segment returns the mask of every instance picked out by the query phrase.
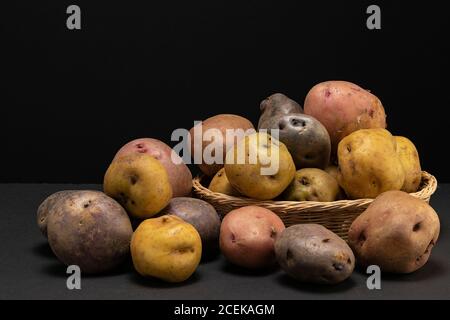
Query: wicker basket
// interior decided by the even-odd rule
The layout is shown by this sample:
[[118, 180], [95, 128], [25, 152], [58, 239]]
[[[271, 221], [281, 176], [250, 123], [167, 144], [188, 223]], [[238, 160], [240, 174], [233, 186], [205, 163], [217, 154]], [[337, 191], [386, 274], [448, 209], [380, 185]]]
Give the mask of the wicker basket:
[[[257, 205], [269, 209], [278, 214], [286, 226], [303, 223], [317, 223], [322, 225], [334, 232], [341, 237], [346, 240], [349, 227], [356, 217], [366, 209], [373, 199], [343, 200], [331, 202], [325, 202], [303, 201], [299, 202], [287, 201], [263, 201], [247, 198], [235, 197], [213, 192], [205, 187], [209, 182], [205, 176], [200, 176], [193, 179], [193, 186], [195, 195], [213, 205], [222, 217], [232, 210], [241, 207], [251, 205]], [[431, 196], [435, 191], [437, 187], [437, 182], [436, 178], [423, 170], [422, 175], [422, 181], [418, 192], [410, 194], [413, 196], [429, 202]]]

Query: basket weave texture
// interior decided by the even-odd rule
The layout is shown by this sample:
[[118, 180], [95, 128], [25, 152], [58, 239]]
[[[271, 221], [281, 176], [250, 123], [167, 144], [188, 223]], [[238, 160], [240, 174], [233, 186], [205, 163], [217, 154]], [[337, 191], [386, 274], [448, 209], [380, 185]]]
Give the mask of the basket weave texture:
[[[193, 181], [194, 194], [199, 198], [204, 200], [214, 206], [217, 211], [222, 217], [232, 210], [242, 207], [252, 205], [260, 206], [268, 209], [279, 215], [286, 227], [297, 224], [308, 223], [315, 223], [320, 224], [329, 229], [347, 241], [347, 236], [348, 230], [352, 222], [369, 206], [373, 199], [342, 200], [330, 202], [300, 201], [301, 202], [287, 201], [275, 201], [271, 200], [265, 201], [241, 197], [236, 197], [210, 191], [204, 184], [207, 185], [207, 178], [203, 176], [197, 176]], [[429, 203], [431, 195], [436, 191], [437, 185], [437, 181], [435, 177], [427, 172], [422, 171], [422, 180], [418, 192], [410, 194]]]

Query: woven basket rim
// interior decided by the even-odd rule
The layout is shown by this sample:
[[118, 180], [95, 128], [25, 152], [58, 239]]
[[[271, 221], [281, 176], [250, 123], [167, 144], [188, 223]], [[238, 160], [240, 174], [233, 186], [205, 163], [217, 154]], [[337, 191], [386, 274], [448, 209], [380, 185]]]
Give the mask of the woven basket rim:
[[[198, 175], [193, 180], [193, 187], [196, 193], [203, 197], [207, 197], [221, 203], [233, 203], [240, 204], [238, 203], [246, 204], [255, 203], [271, 206], [275, 206], [289, 208], [303, 208], [301, 209], [310, 208], [308, 209], [319, 208], [322, 210], [337, 208], [355, 207], [366, 206], [371, 203], [374, 199], [369, 198], [350, 200], [340, 200], [329, 202], [305, 201], [289, 201], [267, 200], [259, 200], [251, 198], [232, 196], [220, 193], [213, 192], [206, 187], [202, 185], [202, 181], [205, 177], [205, 175]], [[420, 190], [414, 193], [409, 194], [413, 196], [424, 200], [430, 198], [437, 188], [437, 181], [435, 177], [426, 171], [422, 171], [422, 180]]]

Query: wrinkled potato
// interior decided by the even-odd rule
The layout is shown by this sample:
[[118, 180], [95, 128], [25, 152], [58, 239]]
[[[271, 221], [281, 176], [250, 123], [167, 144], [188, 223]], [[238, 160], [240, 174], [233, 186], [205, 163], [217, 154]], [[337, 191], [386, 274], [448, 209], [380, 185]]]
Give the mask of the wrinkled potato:
[[[174, 197], [188, 196], [191, 192], [192, 188], [192, 175], [188, 167], [183, 163], [181, 158], [166, 144], [160, 140], [149, 138], [141, 138], [129, 142], [122, 147], [115, 155], [114, 159], [127, 155], [137, 153], [145, 153], [150, 155], [159, 161], [163, 165], [167, 172], [172, 189]], [[172, 161], [172, 157], [178, 161], [177, 164]]]
[[335, 234], [321, 225], [315, 224], [298, 224], [289, 227], [284, 230], [275, 242], [275, 248], [276, 258], [282, 269], [290, 276], [302, 282], [318, 283], [325, 284], [335, 284], [343, 281], [349, 277], [353, 271], [355, 263], [355, 258], [352, 251], [345, 241]]
[[339, 186], [336, 180], [329, 174], [322, 170], [314, 168], [306, 168], [297, 171], [294, 179], [282, 195], [283, 200], [292, 201], [315, 201], [328, 202], [337, 200], [339, 193]]
[[355, 219], [348, 232], [348, 240], [357, 258], [358, 263], [363, 266], [378, 265], [382, 272], [403, 273], [410, 273], [420, 268], [428, 261], [433, 247], [436, 243], [440, 232], [440, 224], [438, 216], [431, 206], [425, 202], [401, 191], [388, 191], [377, 197], [362, 214]]
[[172, 198], [168, 205], [161, 213], [163, 215], [174, 215], [193, 225], [200, 235], [202, 242], [202, 250], [205, 256], [216, 252], [219, 246], [219, 236], [221, 221], [219, 216], [213, 206], [203, 200], [185, 197]]
[[418, 189], [421, 182], [422, 169], [421, 168], [419, 157], [417, 150], [415, 146], [408, 138], [399, 136], [395, 136], [397, 147], [397, 153], [404, 169], [405, 175], [405, 179], [401, 190], [410, 193], [416, 192]]
[[404, 183], [405, 175], [403, 167], [397, 153], [395, 139], [387, 130], [383, 129], [363, 129], [354, 132], [347, 136], [339, 143], [338, 152], [339, 169], [338, 181], [340, 185], [351, 199], [366, 198], [374, 198], [383, 192], [390, 190], [400, 190]]
[[[330, 138], [326, 129], [319, 121], [312, 117], [304, 114], [294, 113], [285, 115], [281, 114], [276, 115], [271, 118], [262, 119], [259, 129], [265, 129], [273, 135], [273, 129], [278, 129], [279, 137], [274, 136], [285, 144], [292, 156], [297, 168], [325, 168], [329, 162], [331, 150]], [[264, 113], [262, 117], [266, 115]]]
[[275, 198], [283, 192], [293, 179], [295, 175], [295, 165], [291, 156], [285, 145], [264, 132], [255, 134], [247, 136], [239, 141], [236, 146], [227, 153], [225, 168], [226, 175], [232, 186], [240, 193], [248, 197], [261, 200], [266, 200]]
[[202, 245], [200, 235], [192, 225], [173, 215], [166, 215], [161, 217], [144, 220], [139, 226], [134, 233], [131, 242], [131, 251], [133, 263], [136, 270], [140, 275], [147, 277], [154, 277], [169, 282], [177, 283], [187, 280], [195, 271], [198, 266], [201, 259], [202, 249]]
[[258, 125], [258, 130], [262, 128], [269, 128], [270, 126], [267, 122], [271, 122], [274, 117], [283, 115], [294, 114], [292, 113], [299, 114], [303, 113], [302, 107], [296, 102], [283, 94], [279, 93], [275, 93], [263, 100], [260, 104], [261, 117], [260, 117]]
[[240, 194], [230, 183], [226, 175], [225, 170], [226, 169], [222, 168], [216, 174], [210, 183], [208, 189], [214, 192], [222, 193], [227, 195], [234, 196], [240, 196]]
[[[195, 153], [201, 151], [202, 157], [202, 163], [198, 165], [201, 171], [206, 175], [212, 177], [224, 166], [224, 162], [227, 150], [227, 145], [229, 146], [233, 145], [233, 141], [226, 141], [226, 130], [236, 130], [241, 129], [243, 134], [248, 130], [254, 130], [253, 124], [247, 119], [237, 115], [229, 114], [221, 114], [214, 116], [207, 119], [202, 122], [202, 134], [197, 138], [196, 129], [198, 125], [193, 127], [190, 131], [191, 143], [190, 151], [193, 158]], [[222, 158], [220, 159], [220, 163], [216, 163], [208, 164], [203, 157], [203, 151], [213, 142], [209, 141], [205, 141], [205, 132], [210, 129], [217, 130], [223, 135], [218, 143], [223, 146], [222, 153]], [[235, 144], [238, 139], [233, 139]]]
[[220, 230], [220, 247], [223, 254], [230, 262], [236, 265], [247, 268], [263, 268], [275, 265], [274, 242], [279, 234], [283, 231], [285, 227], [282, 221], [276, 214], [269, 210], [258, 206], [248, 206], [233, 210], [224, 217]]
[[169, 178], [167, 172], [162, 164], [153, 157], [145, 153], [134, 153], [114, 159], [110, 165], [104, 177], [104, 192], [121, 203], [133, 217], [143, 219], [151, 217], [161, 211], [168, 203], [172, 197], [172, 190]]
[[49, 196], [42, 202], [38, 208], [37, 213], [37, 223], [40, 230], [43, 235], [47, 238], [47, 220], [48, 216], [57, 206], [56, 204], [62, 199], [63, 199], [70, 193], [74, 192], [74, 190], [63, 190], [65, 191], [60, 191], [53, 194]]
[[47, 218], [47, 234], [50, 247], [59, 260], [67, 265], [78, 265], [83, 273], [99, 273], [109, 271], [124, 261], [128, 256], [131, 237], [133, 232], [130, 220], [125, 210], [114, 200], [101, 192], [100, 191], [72, 191], [56, 202]]
[[335, 153], [339, 143], [344, 137], [355, 131], [360, 129], [379, 128], [386, 128], [386, 117], [384, 108], [381, 102], [375, 95], [353, 83], [345, 81], [327, 81], [315, 85], [308, 93], [305, 99], [304, 106], [304, 110], [305, 114], [311, 115], [321, 122], [327, 128], [331, 141], [332, 153]]

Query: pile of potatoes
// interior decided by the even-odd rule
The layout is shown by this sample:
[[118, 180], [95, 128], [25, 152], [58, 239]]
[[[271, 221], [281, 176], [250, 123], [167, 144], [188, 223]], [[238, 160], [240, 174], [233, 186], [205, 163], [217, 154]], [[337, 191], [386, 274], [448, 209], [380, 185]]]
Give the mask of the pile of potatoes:
[[[381, 101], [373, 94], [352, 83], [343, 81], [328, 81], [316, 85], [307, 93], [303, 108], [295, 101], [280, 93], [273, 94], [260, 103], [261, 114], [256, 129], [249, 120], [237, 115], [219, 114], [203, 121], [201, 132], [192, 127], [190, 152], [203, 152], [212, 142], [194, 135], [213, 129], [224, 134], [230, 129], [242, 129], [243, 136], [231, 142], [221, 139], [221, 161], [212, 163], [203, 160], [198, 167], [210, 180], [209, 187], [211, 191], [237, 197], [246, 197], [260, 200], [328, 202], [345, 199], [374, 198], [373, 202], [352, 224], [348, 234], [348, 243], [326, 228], [317, 224], [298, 224], [286, 228], [279, 216], [270, 210], [257, 206], [241, 207], [220, 217], [213, 206], [202, 200], [191, 197], [192, 175], [189, 169], [181, 160], [173, 162], [173, 150], [163, 142], [149, 138], [133, 140], [122, 147], [115, 155], [104, 176], [103, 192], [66, 190], [50, 195], [38, 208], [38, 225], [56, 256], [67, 265], [76, 264], [86, 273], [106, 272], [118, 266], [130, 256], [138, 274], [171, 282], [185, 281], [194, 273], [203, 257], [213, 256], [220, 251], [229, 262], [242, 268], [255, 269], [280, 267], [296, 281], [335, 285], [351, 276], [356, 264], [363, 266], [377, 264], [383, 272], [408, 273], [417, 270], [426, 263], [439, 235], [439, 219], [432, 207], [408, 194], [417, 191], [420, 186], [422, 172], [417, 149], [409, 139], [391, 134], [386, 128], [386, 114]], [[244, 162], [236, 163], [240, 150], [244, 150]], [[262, 173], [274, 164], [277, 170], [269, 174]], [[256, 162], [250, 159], [252, 154], [256, 154]]]

